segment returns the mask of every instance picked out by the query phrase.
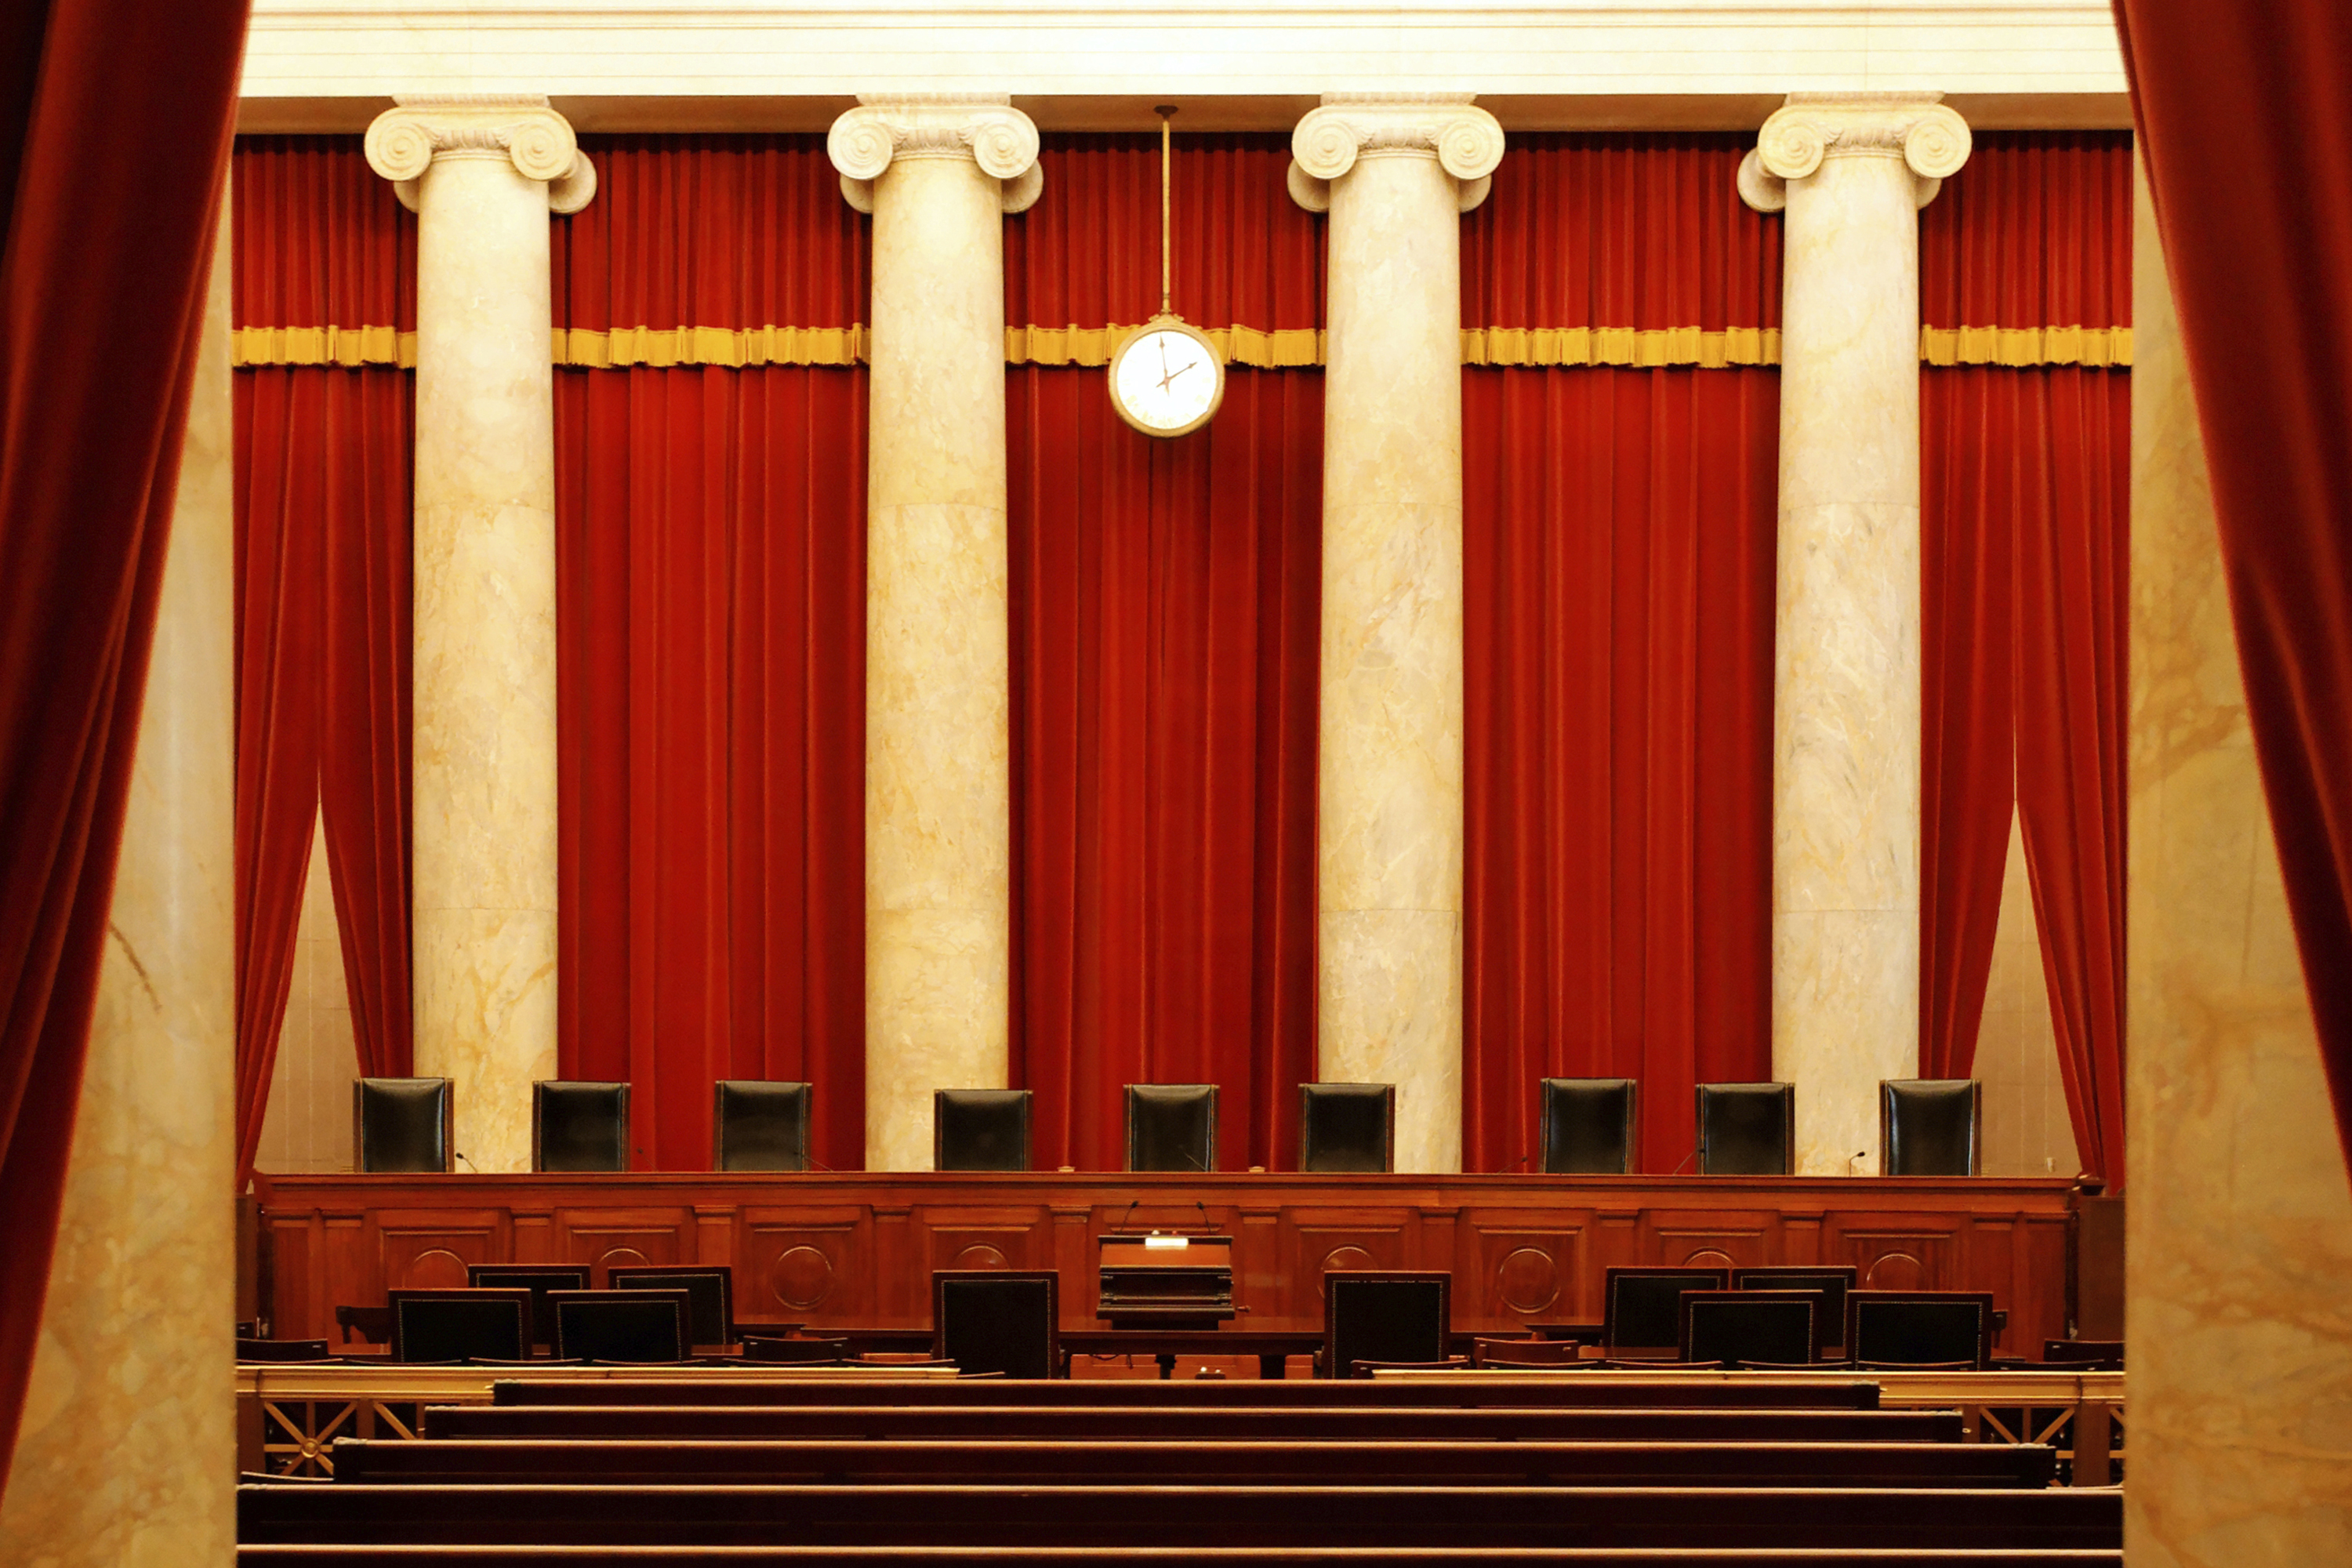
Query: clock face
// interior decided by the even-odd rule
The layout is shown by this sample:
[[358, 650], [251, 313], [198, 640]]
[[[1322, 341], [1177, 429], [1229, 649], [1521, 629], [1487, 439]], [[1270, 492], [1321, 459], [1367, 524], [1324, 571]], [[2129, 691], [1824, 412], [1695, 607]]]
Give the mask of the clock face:
[[1181, 326], [1149, 326], [1123, 345], [1110, 368], [1114, 405], [1128, 423], [1147, 435], [1165, 437], [1180, 436], [1200, 426], [1216, 411], [1223, 388], [1223, 366], [1212, 346], [1198, 334]]

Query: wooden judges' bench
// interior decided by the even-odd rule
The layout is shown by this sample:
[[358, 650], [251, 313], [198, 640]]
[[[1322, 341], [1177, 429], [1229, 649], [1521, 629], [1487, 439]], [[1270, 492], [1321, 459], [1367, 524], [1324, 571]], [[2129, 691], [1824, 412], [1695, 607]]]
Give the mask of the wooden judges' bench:
[[2010, 1316], [2003, 1349], [2030, 1355], [2066, 1331], [2072, 1185], [2062, 1179], [1826, 1178], [1242, 1173], [818, 1173], [769, 1175], [682, 1173], [628, 1174], [258, 1175], [262, 1289], [278, 1338], [334, 1338], [337, 1305], [382, 1305], [388, 1289], [464, 1286], [467, 1263], [550, 1262], [607, 1265], [722, 1263], [733, 1266], [738, 1321], [885, 1329], [927, 1327], [934, 1268], [1055, 1268], [1065, 1328], [1095, 1328], [1097, 1237], [1104, 1233], [1177, 1227], [1233, 1237], [1236, 1329], [1320, 1324], [1325, 1270], [1450, 1269], [1457, 1330], [1600, 1321], [1602, 1269], [1612, 1265], [1853, 1263], [1865, 1288], [1987, 1290]]

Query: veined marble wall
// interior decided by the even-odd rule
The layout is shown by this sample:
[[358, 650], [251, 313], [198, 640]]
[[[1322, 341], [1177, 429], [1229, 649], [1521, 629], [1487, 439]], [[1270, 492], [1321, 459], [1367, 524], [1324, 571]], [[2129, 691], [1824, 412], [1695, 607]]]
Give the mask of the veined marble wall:
[[352, 1169], [352, 1083], [358, 1071], [354, 1032], [322, 822], [316, 822], [298, 931], [295, 964], [256, 1162], [258, 1169], [275, 1173], [342, 1172]]
[[2080, 1163], [2061, 1074], [2049, 992], [2020, 826], [2013, 810], [1994, 951], [1972, 1075], [1983, 1084], [1982, 1173], [1988, 1176], [2073, 1175]]

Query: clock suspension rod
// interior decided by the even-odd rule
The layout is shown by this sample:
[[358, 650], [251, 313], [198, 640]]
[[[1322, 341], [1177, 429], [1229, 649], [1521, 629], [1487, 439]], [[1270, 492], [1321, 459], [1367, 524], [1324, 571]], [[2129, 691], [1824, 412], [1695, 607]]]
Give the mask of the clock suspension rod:
[[1154, 110], [1161, 117], [1162, 135], [1161, 225], [1162, 254], [1162, 298], [1160, 310], [1162, 317], [1172, 314], [1172, 269], [1171, 195], [1171, 122], [1178, 106], [1160, 105]]

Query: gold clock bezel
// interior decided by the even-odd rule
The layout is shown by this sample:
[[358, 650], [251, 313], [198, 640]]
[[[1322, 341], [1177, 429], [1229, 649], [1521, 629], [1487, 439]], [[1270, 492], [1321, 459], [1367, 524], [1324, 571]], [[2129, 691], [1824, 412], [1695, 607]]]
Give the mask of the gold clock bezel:
[[[1108, 365], [1110, 401], [1124, 423], [1142, 434], [1156, 438], [1173, 439], [1193, 432], [1206, 425], [1219, 410], [1227, 385], [1226, 364], [1223, 357], [1207, 334], [1173, 315], [1157, 315], [1133, 331], [1112, 356]], [[1149, 337], [1162, 331], [1188, 336], [1200, 344], [1215, 370], [1215, 389], [1204, 410], [1189, 423], [1176, 428], [1146, 424], [1131, 410], [1120, 392], [1119, 371], [1128, 353]]]

